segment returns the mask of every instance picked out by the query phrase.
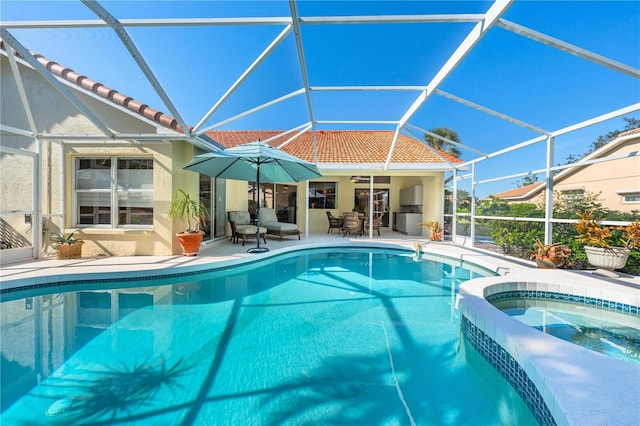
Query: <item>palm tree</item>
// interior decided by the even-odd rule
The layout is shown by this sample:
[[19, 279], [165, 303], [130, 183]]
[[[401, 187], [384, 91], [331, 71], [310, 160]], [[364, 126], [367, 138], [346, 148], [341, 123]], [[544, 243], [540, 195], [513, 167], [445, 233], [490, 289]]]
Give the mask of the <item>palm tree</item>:
[[[424, 138], [425, 142], [431, 147], [446, 153], [456, 158], [460, 158], [461, 152], [455, 145], [446, 142], [440, 139], [425, 133]], [[462, 143], [459, 135], [456, 131], [446, 127], [440, 127], [429, 130], [430, 132], [438, 135], [457, 143]]]

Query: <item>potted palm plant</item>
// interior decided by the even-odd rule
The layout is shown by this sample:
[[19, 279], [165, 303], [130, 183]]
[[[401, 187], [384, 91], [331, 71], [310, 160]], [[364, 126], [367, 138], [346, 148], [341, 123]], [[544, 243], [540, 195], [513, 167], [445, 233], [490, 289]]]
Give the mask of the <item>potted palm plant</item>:
[[560, 243], [546, 244], [542, 243], [539, 239], [536, 239], [534, 251], [531, 255], [531, 259], [535, 260], [538, 268], [552, 268], [561, 267], [567, 264], [572, 252], [570, 248]]
[[56, 257], [59, 259], [71, 259], [80, 258], [82, 253], [82, 246], [85, 242], [79, 238], [74, 238], [74, 235], [79, 231], [75, 230], [71, 234], [67, 235], [63, 233], [53, 239], [54, 242], [52, 246], [56, 251]]
[[193, 256], [197, 255], [203, 237], [203, 233], [200, 228], [200, 224], [208, 216], [208, 211], [205, 205], [198, 199], [185, 192], [183, 189], [178, 189], [174, 195], [169, 208], [168, 217], [171, 219], [178, 219], [186, 221], [187, 227], [185, 231], [176, 234], [180, 243], [183, 254], [187, 256]]
[[579, 215], [580, 219], [575, 225], [578, 234], [575, 238], [586, 246], [584, 247], [589, 263], [597, 268], [599, 272], [604, 272], [605, 275], [612, 275], [613, 270], [622, 268], [625, 266], [631, 250], [640, 248], [640, 221], [633, 222], [626, 226], [604, 226], [594, 219], [592, 213], [585, 212]]

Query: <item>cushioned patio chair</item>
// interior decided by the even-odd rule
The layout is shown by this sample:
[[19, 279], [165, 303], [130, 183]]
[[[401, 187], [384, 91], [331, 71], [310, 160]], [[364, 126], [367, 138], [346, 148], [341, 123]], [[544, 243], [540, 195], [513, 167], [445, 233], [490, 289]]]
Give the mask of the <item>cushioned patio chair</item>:
[[[247, 239], [255, 239], [257, 228], [255, 225], [251, 225], [250, 220], [250, 215], [248, 211], [229, 211], [227, 215], [231, 228], [231, 237], [230, 241], [234, 244], [238, 243], [241, 238], [242, 240], [242, 245], [244, 246]], [[260, 229], [260, 236], [266, 245], [266, 237], [267, 229], [261, 226]]]
[[266, 228], [267, 234], [280, 236], [279, 237], [280, 242], [283, 236], [288, 235], [297, 235], [300, 241], [300, 232], [296, 224], [291, 223], [279, 222], [275, 210], [271, 208], [260, 208], [259, 213], [259, 220], [260, 226]]
[[352, 234], [356, 236], [362, 234], [362, 222], [359, 217], [357, 212], [349, 212], [344, 215], [343, 226], [343, 237], [348, 234]]
[[333, 216], [331, 212], [330, 211], [326, 211], [329, 223], [329, 228], [327, 233], [331, 233], [333, 229], [336, 229], [341, 230], [343, 225], [343, 220], [344, 219]]

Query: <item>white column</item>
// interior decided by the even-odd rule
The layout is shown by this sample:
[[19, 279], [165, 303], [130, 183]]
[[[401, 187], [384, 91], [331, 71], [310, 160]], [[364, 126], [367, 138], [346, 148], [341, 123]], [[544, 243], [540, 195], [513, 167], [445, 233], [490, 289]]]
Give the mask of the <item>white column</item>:
[[32, 173], [33, 177], [32, 198], [32, 209], [33, 211], [31, 223], [32, 227], [32, 257], [36, 259], [41, 258], [42, 250], [41, 246], [42, 236], [42, 205], [41, 188], [43, 180], [42, 179], [42, 151], [41, 146], [42, 142], [36, 138], [35, 141], [35, 147], [36, 153], [32, 163], [33, 169]]
[[554, 160], [554, 138], [550, 135], [547, 139], [546, 150], [546, 184], [545, 207], [545, 244], [552, 244], [552, 228], [553, 226], [551, 221], [553, 214], [553, 173], [551, 170]]
[[373, 200], [374, 194], [374, 178], [373, 176], [369, 176], [370, 186], [369, 191], [370, 189], [369, 204], [369, 227], [368, 232], [370, 240], [371, 239], [373, 238], [373, 208], [374, 204]]
[[456, 218], [457, 210], [457, 177], [458, 171], [456, 167], [453, 171], [453, 175], [452, 198], [452, 240], [454, 243], [456, 238], [457, 232], [457, 216]]
[[473, 162], [471, 172], [471, 195], [470, 193], [471, 201], [471, 205], [470, 209], [471, 217], [470, 216], [471, 224], [470, 234], [471, 242], [471, 247], [475, 246], [475, 217], [476, 211], [475, 198], [476, 180], [475, 173], [475, 169], [476, 163]]

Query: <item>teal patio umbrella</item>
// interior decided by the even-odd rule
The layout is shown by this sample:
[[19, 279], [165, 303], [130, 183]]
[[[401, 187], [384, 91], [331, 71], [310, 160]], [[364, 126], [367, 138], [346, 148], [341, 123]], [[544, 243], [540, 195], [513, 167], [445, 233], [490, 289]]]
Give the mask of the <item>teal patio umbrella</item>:
[[[258, 189], [261, 182], [266, 183], [298, 182], [322, 176], [315, 165], [262, 142], [258, 141], [244, 144], [218, 151], [195, 156], [183, 169], [196, 172], [216, 178], [252, 181], [257, 182]], [[251, 253], [268, 251], [267, 247], [260, 247], [259, 228], [260, 228], [259, 217], [260, 202], [258, 202], [256, 213], [258, 220], [256, 232], [257, 247], [249, 249]]]

